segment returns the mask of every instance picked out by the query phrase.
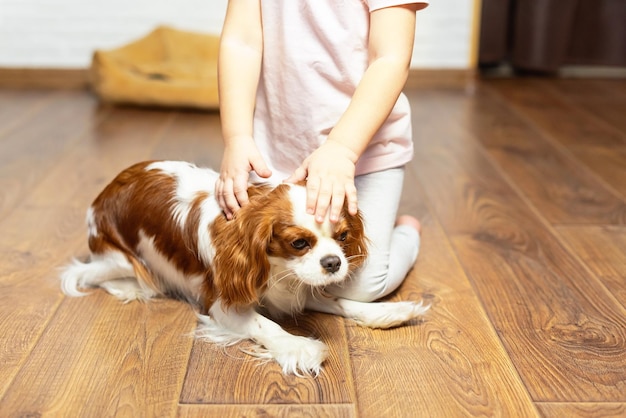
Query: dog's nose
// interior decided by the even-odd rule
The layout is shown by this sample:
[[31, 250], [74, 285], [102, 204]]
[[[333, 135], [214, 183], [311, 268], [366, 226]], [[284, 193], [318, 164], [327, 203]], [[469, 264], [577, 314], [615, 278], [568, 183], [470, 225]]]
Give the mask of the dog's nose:
[[320, 262], [321, 266], [329, 273], [333, 273], [337, 272], [340, 268], [341, 264], [341, 260], [338, 256], [334, 255], [328, 255], [324, 257], [320, 260]]

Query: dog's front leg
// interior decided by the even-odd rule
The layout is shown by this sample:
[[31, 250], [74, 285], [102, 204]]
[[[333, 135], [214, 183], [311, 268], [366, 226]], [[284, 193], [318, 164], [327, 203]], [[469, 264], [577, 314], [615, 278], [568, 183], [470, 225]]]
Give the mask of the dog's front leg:
[[196, 334], [200, 337], [205, 338], [220, 344], [229, 345], [242, 340], [250, 339], [259, 345], [244, 351], [249, 354], [263, 358], [272, 358], [280, 364], [285, 374], [294, 374], [299, 376], [312, 374], [317, 376], [321, 369], [321, 365], [328, 355], [328, 350], [325, 344], [315, 339], [292, 335], [285, 331], [276, 323], [257, 312], [252, 308], [224, 308], [218, 299], [212, 306], [209, 311], [210, 316], [199, 315], [200, 325]]
[[353, 320], [362, 326], [372, 328], [391, 328], [402, 324], [425, 313], [431, 306], [424, 306], [422, 301], [418, 302], [407, 301], [397, 302], [361, 302], [345, 299], [324, 294], [311, 295], [307, 298], [306, 307], [308, 309], [342, 316]]

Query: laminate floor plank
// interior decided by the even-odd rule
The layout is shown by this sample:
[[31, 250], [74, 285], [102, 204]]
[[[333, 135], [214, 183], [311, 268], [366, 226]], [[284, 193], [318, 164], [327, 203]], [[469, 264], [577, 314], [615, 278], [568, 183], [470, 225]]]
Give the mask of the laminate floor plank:
[[[100, 122], [91, 120], [95, 123], [84, 129], [84, 134], [80, 136], [75, 145], [51, 161], [49, 168], [38, 183], [29, 188], [22, 184], [16, 194], [23, 194], [27, 199], [19, 206], [20, 211], [28, 210], [32, 211], [51, 212], [60, 206], [67, 205], [79, 206], [84, 214], [88, 206], [101, 190], [120, 170], [140, 160], [148, 158], [152, 147], [159, 140], [165, 125], [171, 120], [171, 115], [165, 117], [163, 113], [150, 113], [134, 111], [118, 111], [110, 114]], [[0, 231], [5, 232], [3, 242], [17, 242], [30, 232], [6, 217], [0, 220]], [[0, 165], [0, 181], [11, 181], [14, 173], [4, 171], [5, 165]], [[77, 193], [85, 200], [76, 201]], [[65, 215], [60, 210], [57, 216]], [[34, 234], [38, 231], [30, 228]], [[27, 167], [20, 170], [28, 171]]]
[[[608, 129], [612, 129], [626, 137], [626, 86], [626, 82], [621, 79], [595, 80], [564, 80], [542, 80], [540, 86], [568, 102], [573, 106], [581, 109], [597, 118], [600, 123], [604, 122]], [[624, 167], [626, 163], [626, 145], [610, 147], [593, 147], [591, 153], [586, 147], [574, 148], [577, 155], [619, 191], [626, 198], [626, 171]]]
[[622, 196], [626, 197], [626, 133], [604, 123], [598, 123], [598, 119], [582, 107], [573, 105], [558, 95], [545, 88], [537, 81], [530, 79], [513, 84], [507, 80], [491, 80], [487, 84], [505, 98], [509, 105], [522, 115], [530, 123], [555, 143], [562, 145], [562, 151], [576, 158]]
[[101, 113], [97, 103], [94, 98], [80, 91], [58, 93], [55, 98], [28, 115], [27, 119], [2, 134], [4, 138], [0, 143], [0, 163], [2, 167], [13, 161], [28, 158], [33, 162], [55, 160], [76, 142], [88, 127], [92, 126]]
[[219, 114], [212, 112], [201, 112], [185, 111], [177, 113], [163, 134], [164, 140], [158, 144], [151, 155], [151, 159], [178, 160], [190, 161], [200, 166], [220, 170], [223, 147]]
[[610, 128], [605, 124], [600, 124], [596, 117], [578, 105], [574, 104], [547, 87], [542, 79], [527, 78], [529, 79], [497, 79], [485, 81], [484, 83], [507, 99], [509, 105], [517, 110], [530, 121], [556, 141], [567, 147], [573, 146], [578, 147], [582, 145], [593, 146], [613, 146], [626, 144], [626, 134], [622, 131]]
[[[622, 401], [626, 392], [626, 315], [623, 307], [607, 295], [605, 288], [597, 279], [586, 274], [576, 258], [566, 251], [541, 218], [536, 215], [502, 177], [497, 167], [471, 133], [471, 127], [447, 112], [447, 101], [440, 102], [432, 95], [428, 100], [414, 100], [417, 154], [414, 162], [419, 168], [418, 176], [436, 215], [450, 239], [462, 265], [470, 278], [522, 379], [534, 401]], [[437, 115], [437, 121], [428, 121], [424, 115]]]
[[623, 418], [626, 414], [626, 403], [539, 403], [538, 408], [544, 418], [561, 418], [565, 417], [572, 418]]
[[[445, 108], [448, 117], [461, 121], [487, 151], [492, 158], [546, 219], [552, 223], [626, 224], [626, 200], [603, 182], [581, 169], [580, 162], [567, 157], [540, 132], [509, 109], [506, 103], [488, 89], [480, 85], [473, 94], [469, 95], [459, 91], [446, 94], [439, 91], [433, 92], [441, 109]], [[428, 102], [430, 97], [428, 92], [420, 92], [421, 99]]]
[[99, 111], [93, 98], [83, 92], [69, 92], [59, 95], [45, 106], [30, 115], [26, 120], [3, 134], [3, 138], [0, 142], [0, 219], [4, 217], [20, 203], [44, 178], [56, 163], [81, 140], [81, 139], [105, 114]]
[[175, 416], [178, 407], [177, 400], [184, 375], [193, 339], [190, 335], [195, 327], [196, 319], [190, 308], [182, 302], [167, 300], [125, 304], [99, 289], [87, 297], [65, 300], [0, 403], [0, 416], [127, 416], [132, 417]]
[[617, 77], [613, 78], [597, 78], [589, 80], [588, 81], [594, 88], [607, 94], [611, 94], [615, 96], [614, 100], [621, 102], [626, 102], [626, 77]]
[[618, 131], [623, 133], [626, 132], [626, 119], [624, 116], [626, 113], [626, 84], [623, 80], [617, 79], [597, 80], [563, 79], [546, 80], [542, 83], [542, 87], [549, 89], [562, 97], [573, 105], [581, 108], [598, 119], [603, 121]]
[[215, 417], [228, 418], [251, 417], [264, 417], [287, 418], [295, 417], [308, 418], [355, 418], [359, 416], [355, 411], [354, 406], [341, 404], [342, 405], [271, 405], [261, 404], [259, 405], [181, 405], [178, 412], [179, 418], [196, 418]]
[[13, 129], [18, 125], [26, 122], [35, 114], [58, 97], [60, 93], [42, 90], [43, 91], [33, 90], [10, 90], [0, 89], [0, 143], [9, 137], [5, 134]]
[[577, 147], [572, 150], [576, 157], [600, 177], [611, 187], [626, 200], [626, 146], [615, 146], [613, 147]]
[[626, 308], [626, 227], [606, 226], [561, 226], [556, 229], [571, 251], [578, 256], [592, 273], [601, 280], [608, 290], [622, 305]]
[[[444, 232], [424, 204], [427, 200], [414, 173], [422, 168], [412, 164], [407, 171], [403, 208], [419, 216], [423, 224], [422, 249], [415, 267], [392, 300], [424, 300], [432, 306], [423, 319], [410, 325], [390, 330], [372, 330], [360, 327], [347, 321], [348, 337], [360, 417], [421, 417], [486, 416], [538, 416], [530, 397], [500, 341], [471, 285], [460, 266]], [[380, 396], [381, 388], [385, 388], [386, 396]]]

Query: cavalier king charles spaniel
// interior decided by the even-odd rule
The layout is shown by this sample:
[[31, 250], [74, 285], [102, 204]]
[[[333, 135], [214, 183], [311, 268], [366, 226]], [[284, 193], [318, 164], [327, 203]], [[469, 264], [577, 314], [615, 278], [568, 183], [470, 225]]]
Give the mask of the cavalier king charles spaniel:
[[348, 280], [366, 260], [367, 246], [360, 215], [352, 216], [345, 209], [338, 223], [318, 223], [305, 211], [306, 189], [300, 185], [249, 185], [249, 203], [240, 209], [229, 222], [223, 214], [213, 192], [218, 173], [186, 162], [152, 161], [137, 164], [121, 172], [101, 193], [87, 211], [88, 241], [91, 254], [89, 262], [84, 263], [76, 260], [65, 268], [61, 276], [63, 293], [72, 296], [83, 296], [81, 288], [100, 287], [123, 301], [144, 300], [160, 296], [176, 297], [187, 301], [198, 309], [199, 324], [196, 335], [227, 346], [242, 340], [251, 340], [255, 347], [249, 352], [258, 357], [275, 359], [286, 374], [318, 374], [328, 352], [326, 345], [315, 339], [290, 334], [269, 318], [284, 314], [295, 314], [307, 309], [345, 316], [364, 326], [376, 328], [394, 327], [423, 314], [427, 308], [420, 303], [406, 302], [364, 303], [335, 297], [325, 292], [323, 287]]

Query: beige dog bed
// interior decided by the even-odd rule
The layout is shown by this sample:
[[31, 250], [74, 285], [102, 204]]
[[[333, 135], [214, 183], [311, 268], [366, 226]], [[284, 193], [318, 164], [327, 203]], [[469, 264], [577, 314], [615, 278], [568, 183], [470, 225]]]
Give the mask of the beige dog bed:
[[90, 71], [93, 90], [105, 102], [168, 107], [187, 107], [205, 109], [218, 109], [217, 74], [217, 61], [219, 40], [218, 36], [208, 35], [177, 30], [169, 27], [159, 27], [145, 37], [120, 48], [106, 51], [98, 50], [94, 54]]

